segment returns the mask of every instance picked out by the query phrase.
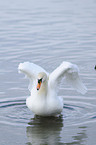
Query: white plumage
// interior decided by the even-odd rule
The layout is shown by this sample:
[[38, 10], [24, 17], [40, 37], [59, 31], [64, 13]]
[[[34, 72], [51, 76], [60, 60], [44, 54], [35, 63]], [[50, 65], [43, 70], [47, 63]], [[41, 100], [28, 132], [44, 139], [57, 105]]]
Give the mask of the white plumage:
[[31, 96], [26, 99], [26, 104], [31, 111], [38, 115], [45, 116], [57, 115], [61, 113], [63, 108], [63, 100], [62, 98], [57, 96], [57, 91], [56, 91], [58, 88], [58, 84], [61, 82], [62, 78], [65, 78], [68, 83], [72, 86], [79, 92], [83, 94], [85, 94], [87, 90], [87, 89], [82, 82], [79, 76], [79, 70], [77, 66], [78, 65], [73, 64], [69, 62], [64, 62], [58, 67], [50, 74], [41, 67], [35, 64], [28, 62], [23, 62], [25, 63], [20, 63], [18, 68], [20, 72], [23, 72], [29, 79], [30, 80], [29, 89], [31, 93]]

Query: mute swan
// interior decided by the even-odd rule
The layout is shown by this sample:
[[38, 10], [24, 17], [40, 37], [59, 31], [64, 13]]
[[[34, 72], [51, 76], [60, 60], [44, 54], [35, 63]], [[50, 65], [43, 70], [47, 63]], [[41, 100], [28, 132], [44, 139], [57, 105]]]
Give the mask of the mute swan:
[[29, 79], [30, 80], [29, 89], [31, 93], [31, 96], [26, 99], [26, 104], [29, 109], [34, 113], [37, 115], [44, 116], [53, 116], [57, 115], [61, 113], [63, 108], [63, 98], [58, 96], [57, 95], [58, 84], [59, 84], [63, 77], [65, 77], [65, 78], [69, 84], [70, 84], [79, 92], [83, 94], [85, 94], [87, 90], [87, 89], [84, 85], [80, 79], [79, 75], [79, 71], [78, 66], [69, 62], [64, 62], [58, 67], [50, 74], [47, 72], [41, 67], [33, 63], [27, 62], [23, 62], [25, 63], [20, 63], [18, 67], [19, 72], [21, 72], [25, 74]]

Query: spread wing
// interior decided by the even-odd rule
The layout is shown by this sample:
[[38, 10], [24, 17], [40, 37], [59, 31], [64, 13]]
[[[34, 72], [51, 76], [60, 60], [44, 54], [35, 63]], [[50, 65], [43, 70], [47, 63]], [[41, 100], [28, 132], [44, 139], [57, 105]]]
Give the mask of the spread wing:
[[59, 84], [63, 77], [66, 79], [66, 83], [67, 82], [74, 88], [79, 92], [83, 94], [85, 94], [87, 90], [87, 89], [83, 83], [82, 82], [79, 76], [79, 68], [77, 67], [78, 66], [69, 62], [64, 62], [52, 72], [49, 77], [49, 87], [50, 85], [52, 89], [54, 86], [54, 84], [56, 88], [58, 82]]
[[28, 89], [30, 90], [30, 93], [32, 89], [36, 82], [36, 81], [38, 74], [38, 73], [42, 72], [46, 72], [44, 73], [48, 74], [43, 68], [33, 63], [27, 62], [23, 62], [25, 63], [20, 63], [18, 67], [19, 72], [23, 73], [28, 77], [30, 82], [29, 85]]

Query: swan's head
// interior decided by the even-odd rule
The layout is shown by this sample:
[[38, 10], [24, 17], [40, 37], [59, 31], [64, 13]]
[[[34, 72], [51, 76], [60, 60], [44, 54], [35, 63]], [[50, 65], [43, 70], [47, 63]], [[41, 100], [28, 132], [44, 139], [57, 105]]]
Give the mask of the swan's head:
[[42, 72], [41, 71], [38, 75], [37, 80], [38, 81], [37, 85], [37, 89], [38, 91], [41, 87], [42, 85], [44, 87], [45, 84], [45, 87], [48, 79], [46, 73]]

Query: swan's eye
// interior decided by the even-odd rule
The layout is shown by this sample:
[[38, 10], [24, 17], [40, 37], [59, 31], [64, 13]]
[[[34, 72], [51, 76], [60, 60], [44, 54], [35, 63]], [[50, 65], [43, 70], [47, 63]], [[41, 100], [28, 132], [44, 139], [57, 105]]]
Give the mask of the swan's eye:
[[42, 78], [40, 79], [38, 79], [38, 80], [39, 85], [41, 81], [42, 84]]

